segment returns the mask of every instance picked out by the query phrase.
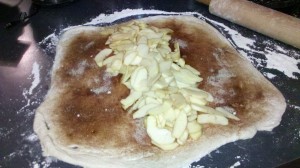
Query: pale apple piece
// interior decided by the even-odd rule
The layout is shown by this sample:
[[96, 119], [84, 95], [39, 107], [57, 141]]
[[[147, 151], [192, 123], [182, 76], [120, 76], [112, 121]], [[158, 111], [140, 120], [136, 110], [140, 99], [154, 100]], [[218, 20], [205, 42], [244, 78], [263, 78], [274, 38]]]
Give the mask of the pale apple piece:
[[145, 95], [143, 96], [150, 97], [157, 99], [157, 97], [155, 91], [149, 90], [151, 91], [149, 91], [142, 93]]
[[182, 137], [181, 136], [186, 128], [187, 124], [187, 116], [185, 112], [180, 112], [175, 121], [173, 130], [172, 135], [176, 138]]
[[184, 68], [185, 68], [193, 73], [198, 76], [200, 75], [200, 72], [191, 66], [187, 64], [185, 64]]
[[[134, 44], [132, 40], [126, 39], [123, 40], [114, 41], [113, 40], [109, 46], [113, 49], [120, 45]], [[130, 38], [129, 36], [128, 38]]]
[[161, 102], [155, 98], [151, 97], [147, 97], [145, 98], [146, 104], [155, 103], [159, 104]]
[[175, 80], [176, 79], [172, 76], [168, 77], [164, 77], [164, 81], [169, 85], [171, 82]]
[[193, 121], [197, 119], [197, 114], [192, 114], [188, 116], [188, 120], [189, 122]]
[[169, 41], [173, 38], [169, 35], [163, 35], [162, 39], [165, 41]]
[[174, 87], [170, 86], [169, 85], [168, 90], [170, 94], [175, 93], [177, 93], [179, 89], [178, 87]]
[[137, 44], [147, 44], [148, 42], [148, 40], [146, 36], [138, 36], [137, 39], [138, 37]]
[[152, 89], [153, 90], [155, 90], [167, 88], [169, 84], [166, 82], [165, 81], [163, 77], [162, 76], [153, 84]]
[[238, 118], [234, 115], [224, 109], [224, 110], [221, 108], [217, 108], [220, 110], [217, 110], [207, 106], [201, 106], [193, 104], [192, 103], [192, 108], [197, 111], [201, 112], [215, 115], [224, 116], [224, 117], [236, 120], [239, 120], [239, 118]]
[[107, 68], [106, 70], [110, 75], [110, 76], [114, 77], [112, 76], [117, 76], [118, 74], [118, 72], [116, 72], [112, 69], [111, 68]]
[[181, 70], [181, 67], [175, 63], [172, 63], [171, 68], [176, 71], [172, 71], [173, 73], [174, 76], [174, 72], [178, 73], [176, 72]]
[[175, 77], [175, 82], [177, 87], [181, 89], [181, 88], [192, 87], [196, 87], [196, 83], [193, 84], [180, 82], [181, 81], [176, 80], [176, 79]]
[[171, 29], [167, 28], [160, 28], [159, 31], [161, 32], [165, 35], [175, 32]]
[[132, 33], [113, 33], [109, 38], [108, 42], [109, 40], [109, 42], [114, 41], [119, 41], [129, 39], [131, 36], [132, 38]]
[[148, 36], [146, 35], [152, 34], [156, 34], [156, 32], [150, 28], [149, 27], [144, 29], [143, 29], [139, 31], [139, 34], [142, 35], [146, 36], [148, 39]]
[[[197, 105], [195, 104], [191, 104], [192, 109], [197, 111], [200, 112], [209, 113], [208, 108], [206, 108], [206, 106]], [[213, 114], [215, 114], [214, 112]]]
[[121, 60], [120, 59], [116, 59], [118, 60], [113, 61], [111, 67], [111, 68], [113, 71], [117, 71], [117, 72], [121, 69], [122, 65], [123, 65]]
[[158, 53], [159, 52], [162, 57], [164, 57], [171, 52], [171, 51], [170, 47], [169, 49], [167, 45], [166, 47], [164, 46], [159, 46], [157, 49]]
[[172, 61], [168, 60], [164, 61], [161, 61], [159, 64], [159, 68], [161, 73], [163, 73], [170, 70], [171, 69]]
[[180, 43], [176, 42], [174, 44], [174, 52], [172, 53], [174, 53], [173, 57], [172, 57], [175, 62], [177, 60], [180, 59], [180, 49], [179, 44]]
[[192, 140], [197, 140], [201, 137], [202, 133], [201, 131], [199, 132], [197, 132], [189, 134], [189, 136], [190, 136]]
[[157, 75], [153, 77], [149, 77], [148, 82], [148, 84], [147, 84], [149, 88], [151, 88], [153, 91], [153, 87], [156, 82], [160, 79], [161, 75], [160, 73], [157, 73]]
[[172, 134], [169, 130], [160, 128], [157, 127], [157, 122], [155, 117], [150, 115], [150, 116], [147, 117], [147, 126], [146, 130], [148, 134], [151, 139], [152, 140], [158, 144], [162, 145], [166, 144], [170, 144], [174, 142], [175, 140], [175, 139], [172, 135]]
[[145, 99], [147, 99], [143, 96], [141, 97], [129, 108], [128, 113], [131, 113], [136, 110], [144, 106], [146, 103]]
[[103, 65], [102, 63], [104, 59], [112, 53], [112, 49], [106, 48], [102, 50], [95, 56], [95, 57], [94, 59], [99, 67], [102, 67]]
[[170, 144], [165, 144], [163, 145], [158, 143], [154, 141], [151, 141], [151, 143], [160, 148], [163, 150], [172, 150], [178, 147], [179, 145], [179, 144], [175, 142]]
[[147, 104], [143, 106], [135, 112], [133, 113], [133, 117], [134, 119], [141, 118], [147, 115], [149, 110], [151, 109], [159, 106], [159, 104], [153, 103], [149, 104]]
[[122, 67], [124, 67], [124, 72], [121, 79], [121, 83], [123, 83], [123, 84], [128, 81], [132, 74], [132, 73], [135, 69], [135, 67], [123, 65]]
[[177, 139], [177, 143], [181, 145], [184, 145], [186, 142], [188, 138], [189, 133], [188, 132], [186, 129], [181, 136]]
[[188, 117], [190, 115], [192, 111], [191, 105], [190, 107], [190, 104], [186, 103], [182, 110], [187, 114]]
[[138, 66], [141, 62], [143, 58], [139, 56], [136, 56], [130, 64], [131, 65], [137, 65]]
[[203, 90], [197, 88], [193, 88], [189, 87], [190, 88], [182, 88], [180, 91], [183, 93], [190, 95], [194, 97], [203, 98], [207, 100], [208, 102], [212, 102], [213, 100], [213, 96], [209, 93]]
[[142, 22], [137, 22], [137, 23], [141, 30], [146, 28], [148, 25], [146, 23]]
[[148, 57], [154, 58], [156, 61], [160, 62], [164, 60], [163, 56], [157, 51], [158, 52], [154, 51], [150, 51]]
[[[186, 69], [179, 68], [179, 70], [177, 71], [173, 71], [174, 76], [177, 81], [188, 84], [192, 84], [192, 85], [196, 83], [201, 82], [203, 79], [200, 77], [194, 74], [190, 71]], [[179, 67], [178, 64], [177, 66]]]
[[228, 125], [228, 119], [225, 117], [220, 115], [206, 114], [199, 114], [197, 118], [197, 122], [201, 124], [213, 124], [224, 125]]
[[166, 120], [163, 116], [163, 114], [160, 114], [155, 116], [157, 121], [157, 127], [160, 128], [164, 128], [166, 123]]
[[143, 58], [143, 59], [140, 64], [140, 65], [145, 67], [146, 68], [148, 72], [149, 78], [154, 79], [158, 77], [156, 76], [160, 76], [160, 69], [157, 61], [152, 57], [145, 57], [147, 58]]
[[131, 51], [136, 49], [136, 48], [135, 44], [120, 44], [122, 45], [117, 45], [113, 47], [110, 47], [113, 49], [117, 51]]
[[178, 83], [174, 80], [170, 82], [169, 85], [171, 87], [178, 87], [177, 84]]
[[134, 33], [135, 35], [135, 31], [133, 31], [133, 29], [129, 26], [131, 25], [125, 25], [127, 26], [123, 26], [119, 28], [120, 31], [125, 34], [126, 33], [128, 33], [128, 35], [133, 36]]
[[179, 58], [177, 61], [177, 63], [180, 67], [184, 67], [185, 66], [185, 62], [183, 58]]
[[123, 99], [120, 101], [122, 105], [123, 108], [126, 109], [132, 105], [134, 103], [142, 96], [142, 92], [134, 91], [132, 89], [129, 95], [129, 96], [124, 99]]
[[174, 78], [174, 76], [171, 70], [167, 70], [167, 71], [162, 72], [162, 77], [166, 78], [170, 77]]
[[112, 55], [114, 56], [108, 57], [103, 61], [103, 65], [106, 65], [108, 69], [109, 67], [111, 70], [111, 64], [116, 60], [117, 60], [122, 58], [116, 55]]
[[170, 99], [170, 96], [167, 90], [165, 89], [159, 89], [155, 90], [156, 97], [160, 99]]
[[199, 132], [202, 130], [202, 126], [195, 120], [192, 121], [187, 123], [187, 127], [188, 133], [191, 133], [189, 134]]
[[233, 114], [228, 111], [225, 109], [221, 107], [216, 107], [215, 110], [223, 114], [225, 117], [239, 121], [240, 119]]
[[138, 105], [138, 109], [142, 108], [145, 104], [146, 106], [146, 102], [144, 98]]
[[172, 108], [172, 104], [170, 102], [166, 101], [164, 101], [163, 104], [160, 105], [156, 107], [149, 110], [148, 113], [150, 115], [155, 115], [153, 116], [161, 114], [166, 111], [170, 110]]
[[190, 96], [189, 99], [190, 103], [197, 105], [204, 106], [208, 103], [205, 99], [192, 96]]
[[134, 52], [126, 52], [124, 56], [124, 64], [126, 65], [130, 65], [130, 63], [134, 60], [137, 55], [137, 52], [133, 51]]
[[170, 109], [163, 112], [163, 116], [166, 120], [168, 123], [168, 121], [172, 123], [170, 123], [171, 125], [172, 128], [174, 124], [173, 122], [175, 121], [176, 117], [177, 117], [175, 112], [173, 108], [170, 108]]
[[[166, 120], [166, 125], [164, 126], [171, 128], [173, 128], [174, 126], [174, 122], [173, 122]], [[173, 129], [171, 129], [171, 130], [172, 130]]]
[[139, 68], [136, 68], [133, 72], [131, 76], [130, 82], [133, 89], [137, 91], [141, 91], [141, 92], [149, 90], [149, 88], [147, 86], [147, 77], [148, 73], [146, 69], [147, 68], [141, 67], [137, 67]]
[[148, 45], [144, 44], [138, 44], [137, 48], [137, 52], [139, 56], [143, 57], [147, 57], [149, 53], [149, 49]]
[[154, 49], [158, 46], [159, 42], [163, 39], [157, 38], [151, 38], [153, 39], [148, 39], [147, 46], [148, 44], [149, 48]]
[[187, 103], [185, 98], [182, 94], [178, 93], [174, 94], [170, 94], [170, 97], [175, 108], [180, 108], [186, 105]]

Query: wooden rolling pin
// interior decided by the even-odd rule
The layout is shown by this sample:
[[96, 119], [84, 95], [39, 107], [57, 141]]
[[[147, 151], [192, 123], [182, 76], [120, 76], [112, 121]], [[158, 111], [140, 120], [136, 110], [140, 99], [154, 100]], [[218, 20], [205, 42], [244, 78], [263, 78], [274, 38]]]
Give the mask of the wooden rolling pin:
[[196, 0], [209, 6], [210, 13], [235, 23], [273, 38], [293, 46], [300, 49], [300, 19], [291, 16], [265, 7], [246, 0]]

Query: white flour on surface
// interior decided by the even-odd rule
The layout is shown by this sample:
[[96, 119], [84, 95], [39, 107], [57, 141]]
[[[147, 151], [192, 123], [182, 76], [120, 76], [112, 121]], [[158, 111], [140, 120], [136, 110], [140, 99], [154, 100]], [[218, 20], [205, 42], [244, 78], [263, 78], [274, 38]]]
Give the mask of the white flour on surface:
[[30, 89], [29, 87], [29, 92], [28, 92], [31, 96], [33, 89], [35, 89], [40, 82], [40, 78], [39, 67], [40, 69], [39, 65], [40, 64], [38, 64], [35, 62], [34, 62], [32, 70], [33, 79], [34, 79], [32, 83]]
[[[288, 50], [275, 44], [275, 46], [272, 41], [266, 43], [267, 47], [263, 51], [258, 48], [256, 44], [258, 41], [256, 35], [252, 38], [246, 37], [233, 28], [231, 28], [222, 23], [217, 22], [206, 17], [199, 13], [193, 12], [169, 12], [157, 10], [131, 9], [127, 9], [115, 12], [111, 14], [101, 14], [87, 22], [81, 25], [94, 25], [109, 24], [124, 18], [141, 15], [191, 15], [208, 22], [215, 26], [223, 35], [227, 37], [231, 44], [246, 58], [257, 68], [260, 67], [264, 67], [265, 69], [276, 70], [282, 73], [289, 78], [293, 79], [297, 79], [296, 74], [300, 75], [299, 63], [300, 65], [300, 51]], [[51, 167], [51, 163], [56, 162], [55, 158], [47, 157], [45, 158], [41, 156], [40, 145], [37, 137], [32, 131], [25, 131], [19, 136], [23, 137], [18, 141], [21, 146], [16, 147], [16, 150], [11, 152], [10, 154], [4, 157], [4, 161], [11, 161], [15, 159], [22, 158], [25, 154], [29, 155], [31, 159], [29, 165], [24, 165], [24, 167], [43, 168]], [[28, 121], [32, 120], [35, 112], [29, 109], [36, 109], [37, 105], [42, 102], [43, 93], [40, 88], [40, 83], [46, 81], [46, 77], [40, 75], [40, 71], [43, 67], [35, 62], [32, 67], [32, 71], [28, 80], [32, 81], [30, 86], [23, 90], [24, 101], [25, 105], [17, 112], [17, 115], [25, 115], [24, 123], [20, 123], [17, 127], [32, 127], [32, 125], [27, 125]], [[56, 33], [54, 29], [52, 34], [50, 34], [38, 43], [47, 55], [54, 55], [57, 43], [58, 43], [60, 32]], [[105, 92], [109, 95], [110, 91], [109, 82], [102, 88], [95, 88], [93, 91], [97, 94]], [[262, 73], [270, 79], [277, 77], [273, 72], [268, 71]], [[241, 165], [240, 161], [238, 161], [231, 166], [233, 168]], [[180, 41], [181, 47], [186, 47], [185, 41]], [[76, 27], [76, 25], [65, 28], [63, 31]], [[255, 57], [256, 54], [261, 55], [261, 57]], [[200, 168], [204, 168], [204, 166], [194, 166]], [[80, 73], [83, 71], [80, 70], [74, 73]], [[299, 105], [293, 108], [299, 109]], [[8, 134], [13, 133], [14, 129]], [[26, 115], [23, 114], [27, 111]]]
[[40, 65], [36, 62], [33, 63], [33, 64], [31, 73], [28, 78], [30, 80], [32, 80], [31, 85], [29, 89], [25, 88], [24, 88], [22, 93], [26, 102], [26, 106], [25, 104], [21, 109], [17, 111], [18, 114], [25, 111], [24, 110], [24, 109], [29, 106], [38, 102], [32, 102], [30, 98], [31, 95], [32, 97], [33, 91], [38, 85], [39, 85], [41, 81], [40, 76]]
[[[296, 66], [300, 64], [300, 52], [295, 52], [289, 53], [289, 50], [286, 50], [280, 46], [271, 44], [273, 43], [267, 41], [266, 45], [268, 45], [264, 51], [256, 50], [256, 44], [257, 40], [255, 35], [254, 39], [245, 37], [237, 31], [228, 27], [226, 25], [207, 18], [204, 19], [216, 26], [228, 35], [231, 37], [228, 39], [231, 43], [240, 53], [242, 55], [246, 58], [253, 63], [256, 62], [258, 63], [257, 67], [265, 66], [262, 64], [266, 63], [266, 68], [271, 69], [275, 69], [285, 74], [287, 77], [297, 79], [297, 77], [293, 74], [297, 72], [300, 76], [300, 69]], [[267, 59], [258, 58], [253, 56], [253, 54], [259, 54], [264, 55]], [[273, 74], [267, 73], [263, 74], [269, 78], [273, 78], [277, 75]]]
[[235, 168], [241, 165], [240, 161], [238, 161], [231, 166], [229, 167], [231, 168]]

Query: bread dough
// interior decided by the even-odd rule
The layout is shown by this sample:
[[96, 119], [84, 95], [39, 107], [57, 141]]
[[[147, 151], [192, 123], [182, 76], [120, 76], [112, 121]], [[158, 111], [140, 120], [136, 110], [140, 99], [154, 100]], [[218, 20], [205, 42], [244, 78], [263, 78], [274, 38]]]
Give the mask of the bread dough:
[[37, 110], [34, 122], [34, 130], [38, 135], [45, 156], [52, 156], [69, 163], [86, 167], [126, 167], [130, 168], [153, 167], [179, 167], [186, 166], [206, 155], [224, 144], [241, 139], [247, 139], [253, 137], [257, 131], [270, 131], [279, 124], [286, 107], [285, 100], [280, 92], [253, 67], [244, 57], [240, 56], [222, 35], [205, 22], [190, 16], [157, 16], [142, 19], [146, 22], [157, 27], [174, 29], [172, 40], [180, 43], [181, 53], [188, 64], [200, 71], [204, 81], [198, 86], [211, 93], [217, 101], [211, 106], [224, 106], [235, 110], [241, 121], [230, 121], [228, 126], [206, 125], [203, 130], [203, 135], [197, 142], [192, 140], [172, 151], [164, 151], [151, 144], [150, 140], [146, 133], [141, 120], [133, 120], [131, 115], [122, 109], [120, 100], [129, 94], [128, 89], [120, 83], [120, 76], [112, 77], [105, 73], [105, 69], [97, 66], [93, 58], [104, 46], [108, 36], [112, 33], [112, 29], [121, 25], [115, 25], [111, 27], [90, 27], [84, 26], [71, 29], [65, 32], [60, 39], [52, 71], [51, 87], [44, 101]]

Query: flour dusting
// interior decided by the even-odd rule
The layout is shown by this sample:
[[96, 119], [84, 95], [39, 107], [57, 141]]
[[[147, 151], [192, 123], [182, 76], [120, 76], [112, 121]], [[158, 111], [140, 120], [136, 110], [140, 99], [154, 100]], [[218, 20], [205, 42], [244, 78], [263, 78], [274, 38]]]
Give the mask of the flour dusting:
[[96, 88], [92, 88], [91, 91], [96, 94], [103, 94], [101, 93], [111, 94], [112, 77], [110, 73], [105, 72], [105, 74], [104, 74], [102, 79], [102, 83], [101, 87]]
[[240, 166], [241, 165], [240, 161], [238, 161], [231, 166], [229, 167], [231, 168], [235, 168]]
[[83, 75], [83, 74], [85, 70], [88, 65], [87, 60], [82, 60], [84, 61], [79, 62], [77, 66], [76, 67], [76, 68], [70, 70], [70, 75], [77, 77]]
[[40, 64], [38, 64], [35, 62], [34, 62], [32, 70], [33, 79], [34, 79], [30, 88], [29, 87], [29, 92], [27, 93], [32, 94], [33, 89], [35, 89], [38, 85], [40, 82], [40, 78], [39, 67], [40, 69], [39, 65]]

